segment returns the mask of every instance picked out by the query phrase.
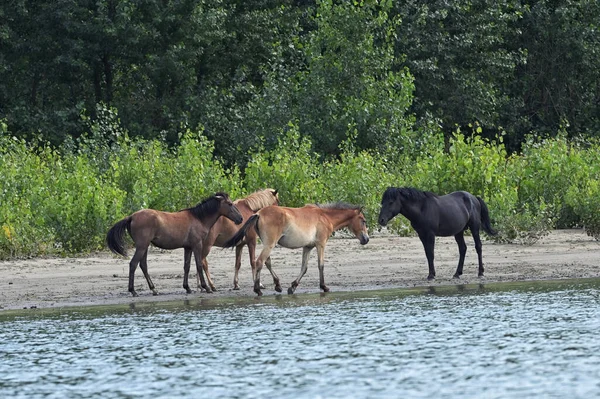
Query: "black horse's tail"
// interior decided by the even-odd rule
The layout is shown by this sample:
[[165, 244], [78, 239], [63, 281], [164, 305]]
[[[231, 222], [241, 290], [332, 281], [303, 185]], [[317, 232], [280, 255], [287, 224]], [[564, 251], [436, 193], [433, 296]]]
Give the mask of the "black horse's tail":
[[131, 216], [128, 216], [115, 224], [107, 233], [106, 241], [109, 249], [114, 253], [119, 254], [123, 256], [127, 256], [127, 252], [124, 245], [125, 244], [123, 238], [126, 229], [130, 233]]
[[492, 227], [488, 208], [482, 198], [478, 197], [477, 198], [481, 206], [481, 218], [482, 226], [485, 232], [491, 235], [495, 235], [498, 233]]
[[245, 223], [234, 236], [223, 244], [223, 248], [231, 248], [237, 246], [245, 237], [247, 232], [251, 227], [255, 227], [257, 223], [259, 218], [259, 214], [254, 214]]

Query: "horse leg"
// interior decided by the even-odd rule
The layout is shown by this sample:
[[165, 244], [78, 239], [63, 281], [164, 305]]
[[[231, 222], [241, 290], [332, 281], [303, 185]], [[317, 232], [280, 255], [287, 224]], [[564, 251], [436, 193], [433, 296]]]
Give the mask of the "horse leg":
[[427, 278], [428, 280], [432, 280], [435, 278], [434, 257], [435, 235], [432, 233], [426, 233], [422, 234], [418, 234], [421, 240], [424, 247], [428, 263], [429, 270], [429, 274]]
[[329, 292], [329, 288], [325, 285], [324, 272], [324, 246], [317, 246], [318, 262], [319, 275], [320, 279], [320, 288], [325, 292]]
[[463, 269], [464, 261], [467, 249], [467, 246], [464, 239], [464, 235], [463, 232], [461, 232], [455, 235], [455, 239], [458, 245], [459, 251], [459, 261], [456, 272], [455, 273], [453, 277], [456, 278], [460, 278], [460, 277], [463, 273]]
[[260, 281], [260, 275], [262, 267], [266, 260], [270, 258], [270, 253], [275, 246], [276, 241], [272, 243], [268, 243], [264, 242], [263, 248], [259, 256], [256, 261], [256, 265], [254, 281], [254, 291], [257, 295], [262, 296]]
[[282, 289], [278, 275], [276, 274], [272, 268], [271, 259], [270, 255], [266, 260], [265, 263], [272, 276], [275, 286], [275, 290], [278, 292], [282, 292]]
[[[233, 279], [234, 286], [233, 290], [238, 290], [240, 289], [239, 284], [239, 271], [241, 267], [241, 256], [243, 248], [243, 244], [236, 247], [236, 249], [234, 271], [234, 281]], [[254, 254], [253, 251], [248, 251], [250, 252], [252, 272], [253, 276], [253, 281], [254, 279], [254, 272], [253, 259], [252, 259]]]
[[140, 247], [136, 247], [136, 250], [130, 262], [129, 267], [129, 282], [128, 291], [133, 295], [131, 296], [137, 297], [138, 295], [134, 288], [134, 277], [137, 266], [140, 262], [143, 257], [145, 252], [147, 251], [147, 247], [143, 249]]
[[478, 276], [483, 278], [484, 274], [484, 269], [482, 259], [482, 243], [480, 237], [479, 230], [477, 229], [471, 229], [471, 230], [475, 244], [475, 248], [478, 256], [478, 261], [479, 265]]
[[301, 271], [298, 277], [292, 282], [290, 287], [288, 289], [288, 294], [293, 294], [298, 286], [301, 279], [303, 277], [307, 270], [307, 266], [310, 253], [312, 249], [312, 247], [304, 247], [303, 249], [302, 262]]
[[[247, 239], [248, 241], [248, 254], [250, 257], [250, 266], [252, 269], [252, 280], [253, 282], [256, 276], [256, 237], [253, 241], [252, 239]], [[269, 257], [265, 261], [265, 266], [266, 264], [268, 269], [270, 263], [271, 262]], [[265, 287], [262, 282], [261, 284], [260, 282], [260, 289], [264, 291]]]
[[216, 289], [211, 277], [208, 267], [208, 264], [207, 259], [205, 254], [202, 259], [202, 266], [205, 273], [207, 282], [212, 291], [216, 291]]
[[[196, 287], [199, 289], [203, 288], [202, 287], [200, 284], [200, 276], [197, 272], [196, 274]], [[208, 270], [208, 263], [206, 260], [206, 258], [204, 258], [204, 260], [202, 263], [202, 270], [203, 268], [205, 272], [206, 271]], [[206, 266], [204, 265], [206, 262]]]
[[190, 288], [189, 289], [188, 278], [190, 267], [192, 251], [190, 248], [184, 248], [184, 274], [183, 287], [189, 295], [192, 292]]
[[[192, 249], [196, 265], [197, 273], [199, 274], [200, 278], [201, 289], [203, 289], [208, 293], [212, 293], [211, 289], [206, 283], [203, 271], [203, 263], [202, 250], [201, 245], [198, 245]], [[188, 277], [187, 273], [184, 276], [184, 284], [187, 284], [187, 277]], [[189, 272], [189, 263], [187, 271]]]
[[153, 293], [153, 295], [158, 295], [158, 293], [150, 277], [148, 272], [147, 261], [148, 249], [146, 249], [142, 258], [141, 259], [140, 263], [140, 267], [145, 277], [148, 284], [149, 288]]

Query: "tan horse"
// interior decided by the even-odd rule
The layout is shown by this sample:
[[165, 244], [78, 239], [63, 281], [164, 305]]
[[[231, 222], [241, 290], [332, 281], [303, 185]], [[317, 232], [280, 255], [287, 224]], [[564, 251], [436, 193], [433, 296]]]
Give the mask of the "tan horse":
[[271, 206], [264, 208], [249, 218], [240, 231], [224, 244], [224, 247], [234, 247], [252, 230], [256, 230], [264, 245], [262, 250], [256, 261], [256, 273], [254, 283], [254, 290], [258, 295], [262, 295], [260, 284], [260, 274], [262, 267], [265, 262], [275, 281], [275, 289], [281, 293], [281, 288], [278, 276], [274, 273], [268, 260], [271, 252], [276, 244], [292, 249], [303, 248], [302, 263], [300, 274], [291, 284], [287, 294], [293, 294], [306, 271], [309, 255], [313, 248], [317, 248], [320, 288], [325, 292], [329, 291], [324, 280], [324, 249], [327, 242], [333, 232], [346, 227], [357, 237], [362, 245], [368, 244], [369, 239], [367, 226], [361, 207], [339, 202], [325, 205], [307, 205], [301, 208], [294, 208]]
[[[208, 284], [213, 291], [216, 290], [209, 272], [207, 258], [212, 246], [223, 247], [223, 244], [237, 233], [239, 228], [230, 220], [224, 217], [220, 217], [215, 223], [206, 237], [203, 244], [203, 266], [206, 276]], [[279, 204], [279, 198], [276, 190], [270, 188], [255, 192], [244, 198], [234, 201], [234, 205], [237, 207], [245, 221], [257, 211], [267, 206], [275, 204]], [[255, 276], [255, 255], [257, 239], [257, 233], [252, 229], [246, 236], [236, 247], [235, 269], [233, 282], [234, 290], [239, 290], [239, 280], [238, 276], [241, 265], [241, 256], [244, 245], [248, 246], [251, 267], [252, 271], [253, 281]], [[197, 274], [198, 284], [199, 289], [201, 283]]]
[[225, 216], [238, 224], [242, 223], [243, 218], [239, 211], [231, 201], [226, 193], [219, 192], [193, 207], [176, 212], [164, 212], [151, 209], [140, 210], [116, 223], [107, 233], [107, 245], [114, 253], [127, 256], [123, 238], [126, 229], [135, 243], [136, 251], [130, 262], [129, 275], [129, 291], [134, 296], [138, 296], [134, 288], [134, 276], [138, 263], [147, 281], [149, 288], [154, 295], [158, 294], [147, 270], [147, 260], [148, 248], [151, 243], [160, 248], [167, 249], [184, 248], [184, 274], [183, 287], [187, 293], [191, 293], [188, 282], [188, 278], [192, 252], [196, 262], [197, 271], [200, 277], [202, 287], [209, 291], [202, 273], [202, 250], [203, 242], [210, 229], [221, 216]]

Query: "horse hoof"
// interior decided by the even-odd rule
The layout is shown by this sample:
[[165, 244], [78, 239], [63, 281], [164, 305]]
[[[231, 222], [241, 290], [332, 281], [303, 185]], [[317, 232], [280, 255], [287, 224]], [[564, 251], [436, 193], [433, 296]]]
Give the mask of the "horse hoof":
[[258, 296], [262, 296], [263, 295], [261, 291], [260, 290], [256, 290], [255, 292]]
[[207, 288], [206, 291], [207, 294], [211, 294], [214, 292], [209, 288]]
[[211, 289], [214, 293], [215, 292], [218, 290], [214, 287], [211, 287]]
[[484, 275], [485, 274], [482, 273], [478, 274], [478, 277], [484, 277]]
[[453, 277], [455, 279], [460, 279], [460, 275], [456, 274], [454, 274]]
[[289, 287], [288, 290], [288, 295], [289, 295], [293, 294], [295, 290], [294, 289], [293, 287]]
[[138, 296], [137, 292], [133, 291], [131, 291], [132, 296], [134, 297], [138, 297], [139, 295]]
[[282, 292], [282, 288], [281, 285], [276, 285], [275, 287], [275, 291], [279, 292], [280, 293]]
[[153, 290], [153, 296], [158, 296], [159, 295], [157, 291]]
[[260, 287], [261, 289], [265, 289], [265, 287], [261, 282]]
[[233, 287], [233, 290], [240, 290], [240, 287], [236, 285], [236, 286]]
[[429, 275], [427, 278], [428, 281], [434, 280], [435, 278], [435, 276]]
[[330, 290], [328, 287], [324, 286], [322, 287], [321, 287], [324, 292], [329, 292]]

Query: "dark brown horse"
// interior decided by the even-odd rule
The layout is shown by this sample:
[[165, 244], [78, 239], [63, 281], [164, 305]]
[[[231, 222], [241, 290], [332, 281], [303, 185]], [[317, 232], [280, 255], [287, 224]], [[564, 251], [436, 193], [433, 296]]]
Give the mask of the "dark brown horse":
[[263, 244], [263, 248], [256, 261], [256, 272], [254, 284], [254, 290], [258, 295], [262, 295], [260, 284], [260, 273], [264, 263], [274, 277], [276, 291], [281, 292], [281, 288], [278, 277], [271, 268], [270, 259], [270, 254], [276, 244], [288, 248], [303, 248], [302, 263], [300, 275], [294, 280], [288, 290], [288, 294], [294, 293], [302, 277], [306, 273], [309, 255], [313, 248], [317, 247], [318, 264], [320, 279], [320, 288], [325, 292], [329, 291], [324, 280], [324, 249], [327, 242], [333, 232], [346, 227], [357, 237], [362, 245], [368, 243], [369, 239], [367, 226], [361, 207], [340, 202], [332, 204], [316, 205], [307, 205], [301, 208], [294, 208], [271, 206], [262, 209], [248, 219], [242, 228], [228, 241], [223, 246], [227, 248], [238, 245], [251, 230], [256, 230]]
[[[208, 284], [213, 291], [216, 290], [209, 272], [207, 258], [212, 246], [223, 247], [223, 244], [237, 233], [239, 229], [232, 221], [224, 217], [220, 217], [210, 230], [203, 243], [203, 266]], [[234, 205], [237, 207], [245, 221], [256, 212], [264, 207], [279, 203], [279, 198], [276, 190], [268, 188], [267, 189], [255, 192], [244, 198], [234, 201]], [[249, 231], [245, 238], [236, 247], [236, 253], [234, 277], [233, 282], [233, 290], [239, 290], [238, 276], [241, 263], [241, 255], [244, 245], [248, 246], [251, 267], [252, 271], [253, 281], [255, 276], [255, 255], [257, 236], [256, 231]], [[199, 288], [201, 287], [199, 279], [199, 275], [197, 275]]]
[[479, 269], [478, 275], [481, 277], [485, 274], [482, 259], [482, 245], [479, 232], [481, 228], [490, 235], [496, 234], [491, 225], [488, 208], [481, 198], [464, 191], [459, 191], [441, 196], [428, 192], [406, 187], [398, 188], [390, 187], [383, 193], [379, 218], [380, 225], [385, 226], [396, 214], [401, 214], [407, 218], [418, 235], [423, 244], [428, 262], [429, 270], [428, 280], [435, 279], [434, 256], [435, 236], [454, 236], [459, 248], [459, 263], [453, 278], [458, 278], [462, 275], [465, 256], [467, 248], [464, 238], [464, 231], [470, 228], [475, 244], [475, 248], [478, 255]]
[[203, 242], [211, 228], [220, 216], [224, 216], [239, 224], [243, 221], [242, 215], [231, 201], [226, 193], [220, 192], [193, 207], [176, 212], [166, 212], [149, 209], [140, 210], [116, 223], [107, 233], [107, 244], [111, 251], [122, 256], [127, 256], [124, 244], [124, 231], [128, 231], [135, 244], [136, 251], [129, 264], [129, 291], [134, 296], [138, 295], [134, 288], [134, 276], [138, 263], [154, 295], [158, 294], [148, 273], [147, 264], [148, 247], [151, 243], [160, 248], [167, 249], [184, 248], [184, 274], [183, 287], [187, 293], [191, 293], [188, 282], [188, 278], [192, 252], [195, 259], [202, 286], [207, 292], [211, 292], [204, 279], [202, 272], [202, 250]]

